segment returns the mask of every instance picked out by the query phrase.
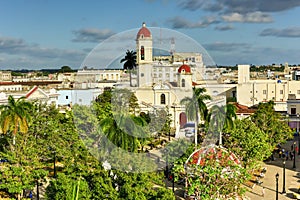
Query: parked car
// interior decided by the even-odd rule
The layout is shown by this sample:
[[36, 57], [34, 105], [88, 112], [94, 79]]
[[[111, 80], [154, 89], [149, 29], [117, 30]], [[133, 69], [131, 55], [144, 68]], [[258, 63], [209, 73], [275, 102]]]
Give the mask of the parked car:
[[2, 159], [0, 159], [0, 163], [10, 162], [7, 160], [9, 159], [4, 158]]
[[188, 137], [193, 137], [195, 133], [195, 123], [188, 122], [190, 123], [186, 123], [183, 127], [183, 128], [185, 132], [185, 136]]

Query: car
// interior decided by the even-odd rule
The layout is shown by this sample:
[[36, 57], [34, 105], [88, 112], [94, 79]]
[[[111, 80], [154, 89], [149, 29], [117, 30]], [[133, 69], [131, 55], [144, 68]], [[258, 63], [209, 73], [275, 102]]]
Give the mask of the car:
[[186, 137], [193, 137], [195, 133], [195, 123], [193, 123], [189, 122], [191, 123], [186, 123], [183, 127], [185, 134]]
[[0, 163], [10, 162], [7, 160], [9, 159], [2, 158], [4, 159], [0, 159]]

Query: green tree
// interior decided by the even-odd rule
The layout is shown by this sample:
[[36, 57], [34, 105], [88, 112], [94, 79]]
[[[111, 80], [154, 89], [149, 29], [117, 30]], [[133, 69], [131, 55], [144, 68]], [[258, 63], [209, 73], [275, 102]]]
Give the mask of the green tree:
[[230, 129], [234, 128], [234, 121], [237, 117], [236, 112], [236, 108], [234, 105], [230, 104], [226, 104], [225, 106], [221, 106], [215, 105], [211, 108], [209, 113], [208, 116], [209, 121], [208, 122], [208, 132], [211, 134], [218, 133], [219, 135], [219, 145], [222, 145], [222, 140], [223, 138], [222, 133], [224, 129]]
[[185, 105], [185, 109], [187, 116], [188, 119], [191, 120], [195, 120], [195, 147], [197, 147], [197, 135], [198, 125], [200, 120], [200, 116], [202, 120], [206, 119], [207, 109], [205, 102], [206, 100], [210, 100], [212, 98], [207, 94], [205, 94], [206, 90], [205, 88], [197, 88], [193, 87], [193, 94], [192, 98], [190, 97], [186, 97], [181, 100], [180, 104], [181, 104]]
[[75, 71], [70, 68], [72, 67], [66, 66], [62, 66], [60, 70], [57, 72], [62, 73], [69, 72], [73, 72]]
[[271, 102], [264, 103], [260, 103], [256, 112], [251, 116], [251, 120], [263, 131], [268, 134], [268, 143], [270, 144], [275, 148], [277, 144], [281, 143], [285, 143], [287, 139], [292, 138], [293, 134], [292, 131], [285, 121], [283, 116], [279, 113], [274, 111], [274, 105], [275, 105], [273, 101], [269, 101]]
[[[0, 158], [5, 158], [10, 162], [2, 164], [0, 176], [1, 181], [0, 188], [8, 192], [12, 196], [17, 196], [18, 199], [21, 199], [23, 195], [22, 193], [24, 189], [32, 189], [37, 181], [43, 181], [48, 172], [43, 169], [43, 165], [41, 161], [42, 156], [41, 155], [41, 150], [40, 146], [36, 141], [37, 138], [35, 134], [30, 134], [33, 126], [29, 126], [27, 134], [16, 134], [15, 137], [19, 142], [11, 147], [9, 142], [0, 143], [1, 147]], [[31, 105], [32, 110], [28, 110], [28, 114], [33, 116], [36, 114], [35, 109], [35, 104]], [[4, 135], [4, 138], [10, 137], [8, 135]], [[31, 123], [34, 124], [34, 122]]]
[[136, 52], [131, 50], [132, 51], [128, 50], [127, 49], [125, 57], [120, 60], [120, 64], [121, 63], [125, 62], [123, 66], [124, 71], [125, 70], [128, 70], [129, 72], [130, 82], [130, 86], [132, 86], [132, 71], [135, 70], [136, 66]]
[[268, 141], [268, 134], [263, 131], [250, 120], [248, 119], [241, 120], [236, 120], [234, 129], [227, 129], [225, 137], [225, 141], [224, 145], [231, 151], [235, 153], [243, 163], [245, 167], [254, 167], [257, 163], [262, 161], [269, 157], [272, 153], [273, 149], [271, 145]]
[[13, 145], [15, 145], [15, 138], [19, 130], [22, 133], [27, 133], [29, 124], [31, 117], [29, 114], [29, 110], [31, 109], [32, 105], [31, 103], [26, 101], [24, 96], [22, 97], [17, 100], [15, 100], [13, 96], [9, 96], [8, 99], [8, 104], [6, 105], [1, 105], [0, 108], [1, 115], [0, 118], [1, 124], [1, 128], [4, 134], [5, 133], [12, 132], [13, 138]]

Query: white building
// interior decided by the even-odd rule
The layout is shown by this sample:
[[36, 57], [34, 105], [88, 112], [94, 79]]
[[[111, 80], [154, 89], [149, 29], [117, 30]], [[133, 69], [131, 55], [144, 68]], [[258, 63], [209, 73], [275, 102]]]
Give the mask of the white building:
[[287, 112], [287, 102], [289, 95], [294, 94], [296, 99], [300, 99], [300, 88], [299, 81], [293, 80], [284, 80], [278, 79], [272, 80], [250, 80], [250, 65], [238, 65], [238, 82], [236, 91], [237, 95], [237, 102], [243, 105], [245, 105], [250, 107], [258, 104], [261, 102], [267, 102], [271, 100], [275, 102], [275, 110], [281, 112]]
[[[136, 85], [133, 81], [130, 88], [135, 94], [138, 100], [142, 112], [150, 112], [154, 109], [164, 109], [168, 108], [172, 121], [171, 125], [179, 131], [179, 127], [183, 127], [188, 120], [185, 111], [185, 107], [179, 103], [184, 97], [193, 97], [193, 87], [203, 80], [204, 66], [201, 54], [193, 52], [189, 53], [185, 52], [177, 52], [169, 56], [165, 56], [162, 60], [160, 56], [154, 57], [152, 47], [153, 49], [152, 36], [150, 31], [146, 26], [144, 22], [142, 26], [138, 32], [136, 37], [137, 67], [137, 74]], [[225, 104], [225, 99], [218, 98], [218, 103]]]
[[25, 92], [24, 91], [18, 92], [1, 92], [0, 95], [0, 104], [7, 104], [8, 100], [8, 97], [11, 95], [16, 99], [23, 97], [30, 101], [39, 101], [48, 105], [55, 105], [57, 108], [58, 102], [58, 97], [59, 95], [55, 89], [51, 89], [48, 91], [46, 91], [42, 89], [37, 86], [33, 86], [29, 91]]

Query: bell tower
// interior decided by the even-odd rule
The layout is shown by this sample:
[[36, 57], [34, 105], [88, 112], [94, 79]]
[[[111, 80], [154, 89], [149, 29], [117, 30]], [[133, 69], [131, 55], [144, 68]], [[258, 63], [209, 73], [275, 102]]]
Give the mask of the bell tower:
[[152, 63], [153, 59], [152, 50], [153, 46], [152, 45], [152, 37], [151, 33], [148, 28], [147, 28], [145, 23], [143, 23], [142, 26], [142, 28], [138, 31], [136, 39], [137, 64], [139, 65], [141, 64]]

